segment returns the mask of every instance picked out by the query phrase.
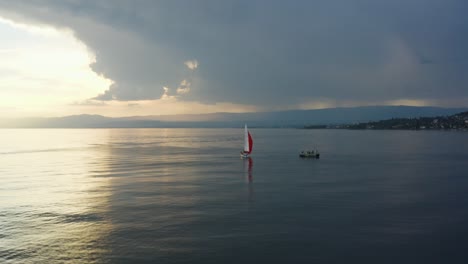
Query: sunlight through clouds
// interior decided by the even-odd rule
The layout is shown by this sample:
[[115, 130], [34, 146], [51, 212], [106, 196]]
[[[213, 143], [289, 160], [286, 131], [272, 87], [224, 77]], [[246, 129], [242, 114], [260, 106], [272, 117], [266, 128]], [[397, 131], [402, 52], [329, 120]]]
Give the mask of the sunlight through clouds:
[[[422, 10], [419, 2], [410, 4], [402, 0], [378, 2], [370, 1], [302, 1], [295, 3], [284, 1], [214, 1], [191, 3], [175, 1], [137, 1], [115, 0], [111, 1], [41, 0], [0, 1], [0, 116], [41, 116], [98, 113], [110, 116], [145, 115], [236, 111], [244, 112], [250, 109], [273, 111], [378, 105], [408, 104], [414, 106], [466, 107], [468, 89], [467, 64], [465, 60], [468, 40], [465, 33], [466, 16], [463, 12], [465, 5], [461, 0], [442, 4], [435, 0], [427, 0]], [[438, 22], [436, 27], [429, 27], [427, 18]]]
[[71, 32], [57, 30], [50, 27], [41, 27], [19, 24], [0, 18], [0, 31], [2, 38], [0, 45], [0, 53], [2, 58], [0, 62], [0, 102], [3, 107], [10, 107], [15, 110], [7, 115], [29, 115], [44, 108], [52, 110], [80, 99], [84, 100], [107, 89], [112, 82], [92, 71], [89, 65], [95, 61], [95, 57], [83, 43], [74, 38]]

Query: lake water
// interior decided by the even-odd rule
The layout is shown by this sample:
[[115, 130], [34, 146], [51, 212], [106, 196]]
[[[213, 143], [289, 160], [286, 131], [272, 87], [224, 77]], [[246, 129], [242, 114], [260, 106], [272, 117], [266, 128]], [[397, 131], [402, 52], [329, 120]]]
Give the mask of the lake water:
[[[250, 129], [254, 140], [253, 157], [249, 160], [241, 160], [238, 155], [243, 145], [243, 127], [235, 129], [78, 129], [0, 130], [0, 263], [468, 263], [468, 133], [436, 131], [382, 131]], [[319, 160], [298, 158], [300, 149], [317, 147], [322, 154]]]

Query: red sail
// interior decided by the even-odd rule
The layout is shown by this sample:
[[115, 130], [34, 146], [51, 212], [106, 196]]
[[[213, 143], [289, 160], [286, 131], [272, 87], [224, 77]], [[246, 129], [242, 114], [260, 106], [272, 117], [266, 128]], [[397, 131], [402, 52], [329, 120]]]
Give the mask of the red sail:
[[249, 153], [253, 152], [252, 151], [253, 146], [253, 142], [250, 132], [248, 132], [249, 147]]

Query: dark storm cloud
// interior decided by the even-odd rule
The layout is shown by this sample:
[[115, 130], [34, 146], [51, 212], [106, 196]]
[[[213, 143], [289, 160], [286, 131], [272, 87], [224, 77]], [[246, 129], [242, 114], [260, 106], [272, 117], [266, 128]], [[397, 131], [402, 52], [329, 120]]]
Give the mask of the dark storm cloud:
[[[70, 29], [96, 54], [97, 61], [91, 68], [116, 82], [108, 90], [94, 99], [103, 100], [135, 100], [160, 98], [164, 92], [163, 87], [169, 87], [173, 95], [185, 82], [190, 85], [179, 98], [185, 100], [194, 100], [207, 103], [224, 102], [255, 104], [266, 106], [279, 105], [292, 105], [319, 98], [329, 98], [334, 100], [379, 101], [402, 99], [445, 99], [468, 97], [468, 32], [467, 1], [414, 0], [378, 1], [365, 0], [321, 1], [244, 0], [234, 1], [201, 0], [197, 1], [84, 1], [70, 0], [0, 1], [0, 15], [20, 21], [40, 22]], [[197, 60], [200, 66], [192, 71], [184, 63], [189, 60]]]

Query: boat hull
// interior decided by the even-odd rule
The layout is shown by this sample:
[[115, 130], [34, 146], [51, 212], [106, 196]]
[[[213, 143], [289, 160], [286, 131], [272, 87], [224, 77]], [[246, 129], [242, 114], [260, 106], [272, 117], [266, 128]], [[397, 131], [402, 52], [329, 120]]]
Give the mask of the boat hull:
[[312, 151], [302, 151], [299, 155], [299, 157], [304, 158], [312, 158], [319, 159], [320, 157], [320, 153], [318, 151], [314, 150]]
[[304, 158], [313, 158], [318, 159], [320, 158], [320, 154], [306, 155], [308, 154], [300, 154], [299, 157]]
[[250, 153], [247, 153], [241, 152], [240, 155], [241, 158], [249, 158], [250, 157]]

